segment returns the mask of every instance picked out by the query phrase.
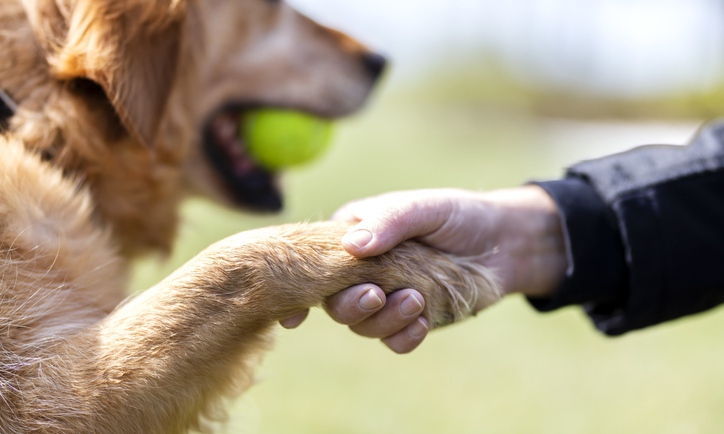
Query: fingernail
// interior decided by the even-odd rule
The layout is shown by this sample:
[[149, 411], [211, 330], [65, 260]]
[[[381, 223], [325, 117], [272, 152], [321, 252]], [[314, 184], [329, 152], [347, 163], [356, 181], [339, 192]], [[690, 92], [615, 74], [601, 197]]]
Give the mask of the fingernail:
[[361, 309], [365, 310], [373, 310], [377, 309], [383, 305], [383, 302], [373, 290], [370, 290], [364, 294], [360, 299], [358, 304]]
[[363, 248], [369, 244], [373, 237], [372, 233], [368, 230], [364, 229], [359, 229], [347, 234], [343, 237], [343, 241], [347, 243], [351, 244], [358, 248]]
[[410, 335], [414, 338], [418, 338], [423, 336], [429, 331], [428, 326], [426, 322], [422, 318], [418, 318], [414, 323], [409, 326], [408, 331]]
[[400, 312], [405, 316], [411, 316], [418, 313], [423, 309], [423, 305], [417, 298], [414, 294], [411, 294], [403, 301], [400, 307]]

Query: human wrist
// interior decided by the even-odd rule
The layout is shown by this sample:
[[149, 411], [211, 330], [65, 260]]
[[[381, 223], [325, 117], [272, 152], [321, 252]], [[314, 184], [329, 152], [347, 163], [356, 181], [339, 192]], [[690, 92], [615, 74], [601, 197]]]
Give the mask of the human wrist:
[[541, 297], [551, 296], [558, 288], [565, 276], [568, 265], [568, 261], [564, 234], [560, 215], [556, 204], [550, 196], [541, 187], [531, 186], [537, 201], [535, 208], [539, 221], [535, 232], [531, 234], [531, 240], [537, 240], [536, 249], [532, 251], [530, 256], [533, 279], [528, 285], [520, 288], [520, 292], [526, 296]]
[[564, 237], [557, 206], [550, 196], [540, 187], [532, 185], [506, 190], [502, 190], [486, 194], [486, 200], [494, 204], [498, 221], [495, 225], [498, 233], [497, 252], [491, 256], [492, 266], [501, 272], [502, 289], [505, 294], [520, 293], [527, 296], [544, 297], [551, 295], [563, 280], [568, 263]]

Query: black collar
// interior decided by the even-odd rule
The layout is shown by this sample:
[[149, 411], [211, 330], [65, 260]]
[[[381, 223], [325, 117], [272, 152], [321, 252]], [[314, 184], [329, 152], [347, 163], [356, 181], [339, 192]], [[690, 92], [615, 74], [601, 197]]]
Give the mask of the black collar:
[[17, 109], [17, 105], [14, 101], [4, 90], [0, 89], [0, 131], [4, 130], [8, 128], [8, 122], [15, 113]]

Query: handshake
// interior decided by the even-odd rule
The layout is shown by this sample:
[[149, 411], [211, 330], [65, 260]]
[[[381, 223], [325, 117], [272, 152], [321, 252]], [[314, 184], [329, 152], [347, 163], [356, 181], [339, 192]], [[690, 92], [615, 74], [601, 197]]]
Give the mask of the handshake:
[[[414, 239], [437, 250], [470, 260], [484, 271], [487, 284], [479, 293], [476, 302], [468, 307], [473, 315], [506, 294], [519, 293], [534, 297], [543, 297], [552, 293], [564, 277], [567, 263], [564, 241], [557, 209], [552, 199], [540, 187], [527, 187], [483, 193], [455, 190], [424, 190], [392, 193], [349, 203], [335, 213], [333, 220], [356, 223], [343, 237], [343, 248], [357, 258], [375, 257], [390, 250], [405, 240]], [[379, 339], [397, 354], [410, 352], [420, 345], [430, 329], [444, 324], [425, 317], [426, 300], [417, 288], [402, 289], [386, 295], [380, 287], [370, 283], [361, 282], [328, 298], [324, 307], [331, 317], [360, 335]], [[305, 320], [308, 310], [281, 321], [284, 327], [295, 328]]]

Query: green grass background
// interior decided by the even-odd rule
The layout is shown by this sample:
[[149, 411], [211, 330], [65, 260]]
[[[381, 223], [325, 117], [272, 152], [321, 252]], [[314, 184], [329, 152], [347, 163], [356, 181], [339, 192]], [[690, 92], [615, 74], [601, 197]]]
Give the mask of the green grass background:
[[[419, 350], [407, 356], [394, 355], [378, 342], [356, 336], [318, 310], [296, 331], [279, 330], [277, 344], [259, 369], [259, 383], [230, 407], [231, 419], [225, 431], [266, 434], [306, 433], [311, 434], [546, 433], [555, 434], [634, 433], [679, 434], [724, 432], [724, 313], [720, 310], [613, 339], [600, 336], [577, 307], [545, 315], [536, 313], [520, 297], [510, 297], [472, 320], [433, 332]], [[485, 189], [517, 185], [529, 180], [558, 177], [571, 158], [545, 139], [545, 123], [524, 111], [483, 103], [467, 92], [410, 92], [394, 94], [382, 91], [365, 113], [338, 126], [336, 145], [320, 162], [286, 175], [287, 207], [282, 215], [271, 217], [251, 216], [225, 210], [198, 199], [185, 205], [182, 238], [172, 258], [164, 263], [151, 260], [138, 263], [133, 286], [138, 290], [148, 287], [214, 240], [244, 229], [293, 221], [324, 219], [346, 201], [391, 190], [438, 187]]]

